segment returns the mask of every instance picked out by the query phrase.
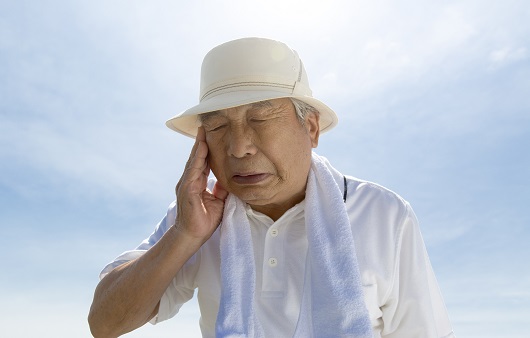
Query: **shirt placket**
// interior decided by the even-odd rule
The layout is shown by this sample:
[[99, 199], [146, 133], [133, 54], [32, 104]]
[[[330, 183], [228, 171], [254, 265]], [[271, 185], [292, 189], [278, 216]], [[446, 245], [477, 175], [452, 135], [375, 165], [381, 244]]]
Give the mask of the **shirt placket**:
[[263, 271], [262, 274], [263, 275], [261, 296], [264, 298], [276, 298], [285, 296], [284, 295], [285, 266], [286, 267], [284, 256], [284, 239], [285, 237], [281, 230], [280, 224], [275, 223], [268, 228], [265, 238], [264, 249]]

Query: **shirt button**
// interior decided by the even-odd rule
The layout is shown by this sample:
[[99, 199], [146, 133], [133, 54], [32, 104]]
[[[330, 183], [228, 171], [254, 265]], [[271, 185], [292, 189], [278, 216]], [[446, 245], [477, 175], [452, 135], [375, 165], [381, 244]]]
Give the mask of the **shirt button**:
[[276, 267], [278, 263], [277, 259], [275, 258], [269, 258], [268, 262], [270, 267]]
[[273, 237], [277, 237], [279, 232], [278, 229], [271, 229], [270, 231], [270, 235]]

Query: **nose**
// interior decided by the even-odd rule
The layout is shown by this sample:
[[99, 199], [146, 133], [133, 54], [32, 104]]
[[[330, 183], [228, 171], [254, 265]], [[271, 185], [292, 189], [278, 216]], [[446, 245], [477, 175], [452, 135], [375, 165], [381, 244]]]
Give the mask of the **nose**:
[[253, 133], [251, 129], [247, 126], [243, 126], [233, 126], [229, 135], [228, 155], [238, 158], [242, 158], [246, 156], [254, 155], [257, 149], [253, 142]]

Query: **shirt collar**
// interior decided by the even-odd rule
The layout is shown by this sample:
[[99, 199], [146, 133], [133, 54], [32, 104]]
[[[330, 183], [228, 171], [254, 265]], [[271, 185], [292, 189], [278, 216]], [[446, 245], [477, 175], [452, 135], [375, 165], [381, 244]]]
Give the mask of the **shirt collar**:
[[[286, 211], [276, 222], [277, 223], [282, 223], [291, 222], [302, 217], [303, 217], [305, 208], [305, 199]], [[267, 225], [268, 227], [275, 223], [269, 216], [257, 211], [252, 209], [247, 203], [245, 207], [246, 208], [246, 212], [249, 219]]]

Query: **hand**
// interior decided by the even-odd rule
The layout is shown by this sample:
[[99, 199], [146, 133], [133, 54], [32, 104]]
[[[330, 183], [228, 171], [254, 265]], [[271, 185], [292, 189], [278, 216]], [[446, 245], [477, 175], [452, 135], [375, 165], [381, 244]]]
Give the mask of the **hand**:
[[212, 193], [207, 188], [207, 184], [210, 168], [207, 160], [208, 148], [205, 137], [205, 132], [203, 127], [199, 127], [195, 143], [192, 149], [183, 174], [176, 187], [177, 203], [177, 217], [175, 226], [181, 231], [194, 238], [200, 239], [204, 242], [211, 236], [221, 221], [224, 208], [224, 202], [228, 193], [220, 184], [216, 183]]

